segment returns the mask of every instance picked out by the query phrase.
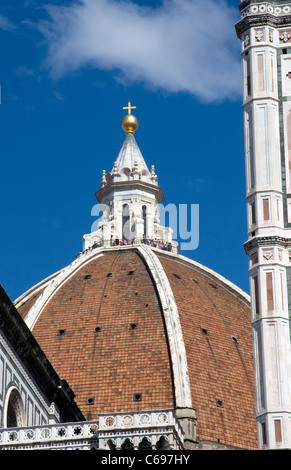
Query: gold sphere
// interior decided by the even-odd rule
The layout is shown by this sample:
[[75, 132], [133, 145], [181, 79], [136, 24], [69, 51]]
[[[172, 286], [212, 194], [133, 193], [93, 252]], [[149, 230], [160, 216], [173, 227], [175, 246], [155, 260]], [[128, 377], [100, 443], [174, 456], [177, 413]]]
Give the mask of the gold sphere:
[[138, 127], [138, 121], [136, 117], [131, 114], [127, 114], [129, 115], [124, 116], [121, 122], [123, 130], [128, 134], [129, 133], [134, 134], [134, 133]]

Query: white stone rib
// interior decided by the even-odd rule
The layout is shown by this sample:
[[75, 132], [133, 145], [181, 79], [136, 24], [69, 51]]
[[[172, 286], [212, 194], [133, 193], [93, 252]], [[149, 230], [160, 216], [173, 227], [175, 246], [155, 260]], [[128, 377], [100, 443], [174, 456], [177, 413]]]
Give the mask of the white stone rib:
[[154, 280], [160, 299], [163, 311], [167, 333], [171, 355], [174, 383], [176, 407], [181, 408], [192, 408], [192, 402], [189, 375], [186, 351], [178, 310], [172, 290], [167, 276], [158, 258], [149, 246], [138, 245], [138, 250], [144, 260], [150, 271]]

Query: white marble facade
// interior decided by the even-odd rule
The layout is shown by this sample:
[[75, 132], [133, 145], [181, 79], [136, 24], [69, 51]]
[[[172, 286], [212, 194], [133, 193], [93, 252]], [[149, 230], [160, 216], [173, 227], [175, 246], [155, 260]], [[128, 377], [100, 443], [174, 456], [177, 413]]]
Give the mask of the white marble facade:
[[241, 20], [236, 26], [238, 35], [242, 43], [243, 103], [245, 141], [246, 189], [248, 236], [245, 249], [249, 257], [249, 271], [252, 309], [251, 318], [253, 327], [256, 393], [256, 409], [258, 428], [259, 445], [261, 449], [291, 448], [291, 362], [288, 285], [288, 271], [290, 267], [291, 229], [288, 224], [291, 220], [291, 206], [288, 198], [291, 193], [291, 100], [291, 3], [283, 1], [258, 2], [251, 0], [241, 2]]
[[0, 330], [0, 420], [2, 428], [10, 427], [42, 425], [50, 423], [57, 423], [60, 417], [59, 412], [54, 405], [54, 403], [50, 403], [35, 383], [33, 376], [30, 376], [26, 368], [21, 361], [18, 354], [14, 351]]

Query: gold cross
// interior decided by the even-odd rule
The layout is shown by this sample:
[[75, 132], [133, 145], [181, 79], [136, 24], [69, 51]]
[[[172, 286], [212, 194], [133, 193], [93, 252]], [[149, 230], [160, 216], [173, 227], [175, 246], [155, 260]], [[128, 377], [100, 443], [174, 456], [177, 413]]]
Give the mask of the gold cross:
[[123, 107], [123, 109], [127, 109], [128, 111], [129, 116], [131, 114], [131, 110], [134, 109], [136, 109], [136, 106], [131, 106], [131, 102], [128, 102], [128, 107]]

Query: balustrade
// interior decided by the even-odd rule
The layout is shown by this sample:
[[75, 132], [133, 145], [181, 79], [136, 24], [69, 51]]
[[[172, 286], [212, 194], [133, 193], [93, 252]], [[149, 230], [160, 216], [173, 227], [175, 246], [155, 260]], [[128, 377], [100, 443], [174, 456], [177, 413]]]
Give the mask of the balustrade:
[[149, 448], [154, 449], [166, 449], [180, 450], [183, 445], [183, 432], [173, 410], [157, 410], [153, 411], [124, 413], [101, 414], [98, 421], [91, 421], [71, 423], [48, 424], [48, 425], [0, 429], [0, 450], [19, 449], [66, 449], [95, 450], [126, 449], [130, 448], [137, 449]]

